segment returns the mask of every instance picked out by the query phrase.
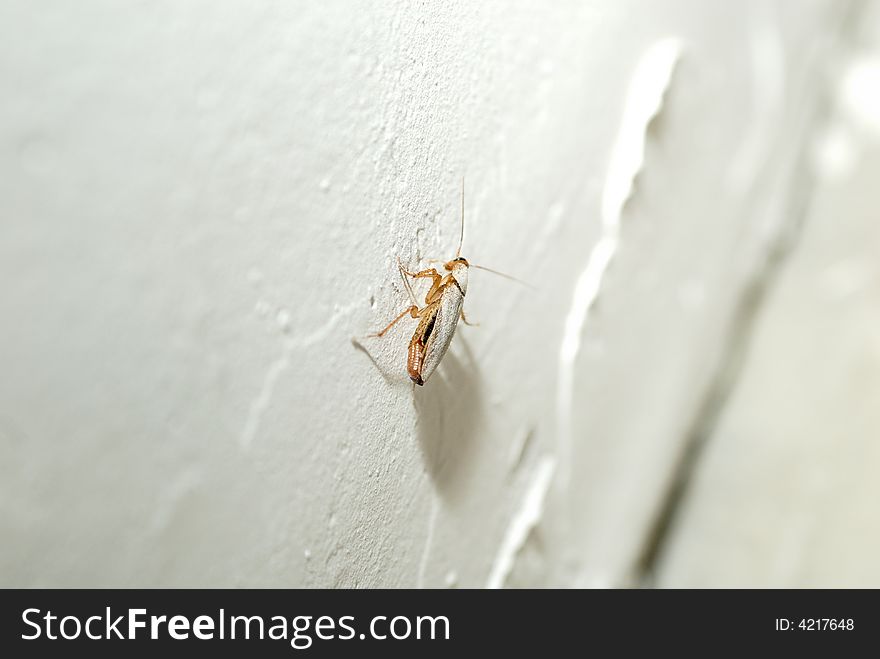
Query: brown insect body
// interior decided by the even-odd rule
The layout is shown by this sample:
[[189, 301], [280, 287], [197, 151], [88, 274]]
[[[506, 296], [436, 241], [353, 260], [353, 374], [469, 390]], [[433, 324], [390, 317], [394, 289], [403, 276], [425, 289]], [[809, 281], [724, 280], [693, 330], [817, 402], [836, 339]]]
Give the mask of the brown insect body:
[[[399, 261], [399, 269], [414, 304], [402, 312], [383, 329], [372, 336], [380, 337], [405, 316], [409, 315], [420, 320], [408, 346], [407, 369], [410, 379], [417, 385], [423, 385], [438, 366], [449, 346], [460, 319], [468, 325], [462, 307], [468, 284], [468, 272], [470, 265], [466, 259], [460, 256], [464, 233], [464, 183], [462, 180], [461, 213], [461, 230], [459, 244], [455, 258], [445, 263], [443, 267], [449, 273], [443, 276], [434, 268], [409, 273]], [[432, 279], [432, 284], [425, 298], [425, 306], [420, 308], [406, 277]]]
[[459, 318], [463, 316], [461, 309], [467, 286], [467, 269], [469, 265], [465, 258], [458, 257], [443, 266], [450, 273], [443, 277], [434, 268], [416, 273], [411, 273], [401, 268], [402, 274], [414, 277], [430, 277], [433, 281], [431, 288], [425, 298], [425, 306], [417, 311], [419, 323], [410, 342], [408, 351], [407, 368], [411, 380], [418, 385], [423, 385], [439, 364], [448, 348], [455, 331]]
[[407, 370], [412, 381], [419, 385], [423, 385], [422, 370], [427, 344], [436, 321], [437, 314], [439, 310], [439, 301], [423, 308], [420, 313], [420, 321], [409, 344], [407, 364]]
[[467, 288], [467, 274], [469, 266], [467, 260], [461, 257], [457, 257], [443, 266], [450, 273], [444, 276], [433, 268], [412, 273], [399, 264], [401, 275], [416, 278], [432, 278], [432, 285], [425, 298], [425, 306], [420, 308], [415, 304], [402, 312], [381, 331], [374, 335], [380, 337], [407, 314], [420, 320], [409, 344], [407, 359], [407, 369], [410, 379], [418, 385], [422, 386], [439, 364], [446, 352], [456, 329], [459, 318], [464, 319], [462, 304]]

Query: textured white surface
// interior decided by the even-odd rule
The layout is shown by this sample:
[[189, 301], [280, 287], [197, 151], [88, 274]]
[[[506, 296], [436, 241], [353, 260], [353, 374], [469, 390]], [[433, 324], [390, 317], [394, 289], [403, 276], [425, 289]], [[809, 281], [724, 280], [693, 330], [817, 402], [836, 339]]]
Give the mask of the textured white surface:
[[[820, 70], [845, 6], [835, 2], [695, 2], [424, 3], [386, 2], [355, 10], [350, 4], [153, 3], [122, 7], [95, 1], [30, 3], [15, 0], [0, 8], [0, 279], [0, 536], [2, 585], [192, 585], [369, 586], [597, 585], [627, 582], [692, 417], [724, 345], [730, 313], [763, 253], [788, 222], [787, 204], [821, 88]], [[380, 327], [408, 302], [395, 268], [453, 255], [458, 237], [458, 185], [466, 176], [468, 217], [463, 256], [532, 281], [535, 292], [474, 270], [464, 309], [479, 328], [461, 327], [438, 372], [424, 388], [413, 388], [405, 374], [406, 321], [382, 340], [350, 341]], [[575, 324], [577, 347], [566, 356], [568, 408], [560, 406], [560, 353], [579, 278], [606, 233], [602, 206], [625, 116], [654, 115], [636, 141], [645, 155], [615, 235], [615, 250]], [[663, 102], [626, 100], [645, 56], [671, 42], [681, 48], [674, 71], [656, 71]]]

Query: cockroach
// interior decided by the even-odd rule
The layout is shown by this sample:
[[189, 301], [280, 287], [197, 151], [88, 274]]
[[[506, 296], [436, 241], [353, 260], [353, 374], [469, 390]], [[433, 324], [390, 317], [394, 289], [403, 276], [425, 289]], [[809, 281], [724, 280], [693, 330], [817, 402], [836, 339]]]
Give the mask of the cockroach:
[[[459, 245], [454, 258], [444, 263], [443, 267], [449, 274], [441, 275], [435, 267], [411, 273], [398, 261], [398, 268], [414, 304], [403, 311], [383, 329], [370, 336], [381, 337], [403, 318], [408, 315], [419, 321], [408, 347], [407, 368], [410, 379], [416, 384], [422, 386], [435, 370], [447, 351], [460, 319], [469, 325], [462, 308], [468, 285], [468, 272], [470, 267], [480, 268], [508, 278], [513, 278], [485, 267], [470, 264], [461, 254], [464, 232], [464, 185], [462, 181], [461, 206], [461, 228]], [[425, 298], [425, 306], [419, 308], [407, 278], [431, 278], [432, 284]]]

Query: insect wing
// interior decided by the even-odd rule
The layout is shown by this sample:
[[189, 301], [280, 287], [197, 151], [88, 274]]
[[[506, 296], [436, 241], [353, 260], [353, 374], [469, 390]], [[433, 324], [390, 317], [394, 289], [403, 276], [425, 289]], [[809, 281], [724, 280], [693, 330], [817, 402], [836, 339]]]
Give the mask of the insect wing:
[[449, 346], [457, 326], [464, 297], [460, 290], [457, 286], [453, 285], [444, 290], [435, 322], [427, 342], [426, 349], [421, 371], [422, 380], [426, 381], [437, 367], [445, 354]]

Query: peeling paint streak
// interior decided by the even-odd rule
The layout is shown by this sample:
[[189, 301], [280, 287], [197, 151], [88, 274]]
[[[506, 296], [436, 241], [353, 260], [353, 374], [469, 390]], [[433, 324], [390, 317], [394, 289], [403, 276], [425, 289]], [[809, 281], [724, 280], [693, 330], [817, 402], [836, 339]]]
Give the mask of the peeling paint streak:
[[531, 483], [517, 512], [511, 520], [492, 567], [487, 583], [487, 588], [494, 589], [503, 587], [514, 566], [516, 557], [524, 545], [530, 533], [540, 520], [543, 513], [544, 500], [556, 468], [555, 458], [544, 456], [537, 466]]
[[681, 53], [681, 47], [678, 39], [668, 38], [657, 42], [649, 48], [638, 63], [627, 94], [623, 118], [613, 150], [603, 193], [602, 206], [602, 221], [605, 229], [615, 229], [619, 224], [623, 208], [632, 193], [635, 177], [643, 166], [647, 129], [650, 122], [660, 111], [664, 95], [670, 84], [673, 72]]
[[288, 338], [283, 342], [281, 355], [271, 364], [265, 376], [260, 391], [252, 403], [242, 432], [239, 439], [240, 446], [246, 450], [250, 448], [258, 431], [261, 421], [271, 402], [278, 379], [283, 372], [289, 367], [293, 353], [297, 350], [313, 346], [325, 339], [332, 331], [340, 319], [348, 314], [354, 306], [340, 309], [321, 327], [309, 334], [298, 338]]
[[433, 497], [431, 505], [431, 509], [425, 543], [419, 563], [419, 569], [417, 579], [417, 588], [425, 588], [425, 578], [430, 554], [433, 543], [434, 532], [439, 514], [440, 505], [436, 497]]
[[265, 377], [260, 391], [252, 403], [240, 440], [241, 447], [248, 450], [252, 444], [260, 423], [272, 399], [279, 375], [289, 367], [292, 352], [291, 341], [285, 341], [281, 356], [270, 366]]
[[667, 38], [654, 43], [641, 58], [629, 86], [622, 121], [613, 148], [603, 191], [601, 212], [602, 230], [601, 237], [591, 251], [585, 267], [576, 283], [572, 300], [565, 322], [563, 339], [560, 347], [557, 389], [557, 429], [560, 460], [566, 467], [563, 476], [563, 487], [568, 478], [571, 437], [571, 419], [575, 362], [580, 349], [582, 332], [590, 310], [599, 294], [605, 274], [618, 248], [620, 219], [625, 205], [632, 193], [635, 178], [643, 165], [648, 125], [661, 109], [664, 95], [669, 86], [675, 66], [681, 54], [681, 46], [677, 39]]

